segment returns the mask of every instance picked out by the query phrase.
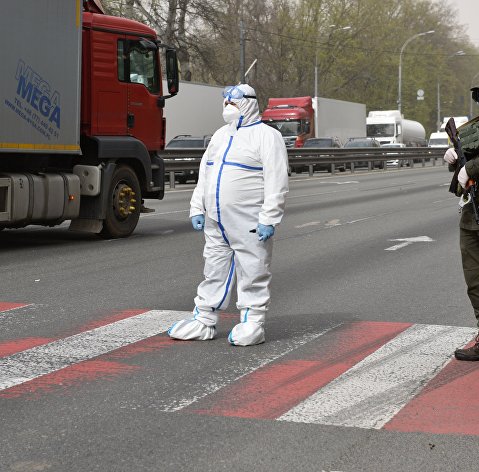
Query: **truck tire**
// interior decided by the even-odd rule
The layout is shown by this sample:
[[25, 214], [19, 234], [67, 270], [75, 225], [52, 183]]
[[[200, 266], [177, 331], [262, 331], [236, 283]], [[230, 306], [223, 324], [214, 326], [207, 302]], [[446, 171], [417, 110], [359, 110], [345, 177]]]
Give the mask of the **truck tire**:
[[114, 171], [109, 191], [106, 215], [100, 235], [102, 238], [109, 239], [120, 238], [129, 236], [135, 229], [139, 220], [141, 205], [141, 190], [138, 178], [133, 170], [127, 166], [119, 166]]

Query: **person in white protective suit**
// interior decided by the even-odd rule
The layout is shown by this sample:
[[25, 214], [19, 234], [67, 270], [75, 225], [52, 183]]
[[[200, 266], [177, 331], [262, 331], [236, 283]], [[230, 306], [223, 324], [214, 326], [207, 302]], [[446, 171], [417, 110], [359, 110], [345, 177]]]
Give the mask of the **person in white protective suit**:
[[237, 307], [240, 311], [240, 323], [233, 328], [228, 337], [230, 344], [243, 346], [259, 344], [265, 341], [264, 325], [266, 312], [270, 303], [271, 262], [273, 245], [272, 237], [283, 216], [288, 185], [288, 161], [286, 148], [281, 133], [260, 121], [258, 104], [254, 89], [245, 83], [225, 88], [223, 95], [224, 99], [223, 118], [227, 124], [215, 132], [204, 154], [200, 165], [199, 178], [190, 203], [190, 216], [194, 229], [205, 232], [204, 260], [204, 281], [198, 286], [192, 318], [177, 322], [168, 331], [170, 337], [183, 340], [209, 340], [215, 337], [218, 312], [227, 308], [235, 281], [237, 285]]

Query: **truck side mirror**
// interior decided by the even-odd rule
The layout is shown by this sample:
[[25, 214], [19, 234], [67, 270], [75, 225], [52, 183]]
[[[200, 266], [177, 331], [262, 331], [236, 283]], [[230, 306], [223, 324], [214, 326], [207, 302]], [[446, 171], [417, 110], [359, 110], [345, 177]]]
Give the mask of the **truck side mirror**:
[[139, 44], [141, 48], [145, 51], [156, 51], [158, 50], [158, 46], [153, 42], [145, 38], [141, 38], [139, 41]]
[[176, 95], [179, 90], [179, 77], [178, 64], [176, 50], [168, 48], [166, 50], [166, 70], [167, 82], [168, 90], [171, 95]]
[[303, 129], [304, 133], [308, 134], [310, 131], [310, 123], [309, 121], [305, 121], [303, 125]]
[[401, 130], [401, 126], [399, 123], [397, 126], [397, 133], [399, 136], [402, 132]]
[[477, 87], [475, 87], [471, 89], [471, 91], [472, 99], [477, 103], [479, 103], [479, 88]]

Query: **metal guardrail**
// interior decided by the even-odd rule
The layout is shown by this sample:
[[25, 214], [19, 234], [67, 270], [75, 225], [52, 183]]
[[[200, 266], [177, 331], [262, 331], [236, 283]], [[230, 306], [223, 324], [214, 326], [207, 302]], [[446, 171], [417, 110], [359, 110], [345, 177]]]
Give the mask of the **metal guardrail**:
[[[290, 167], [307, 167], [311, 176], [313, 174], [315, 165], [329, 165], [331, 173], [335, 174], [337, 165], [348, 165], [350, 171], [354, 172], [359, 163], [365, 163], [369, 171], [377, 163], [383, 169], [387, 168], [387, 161], [396, 160], [403, 161], [412, 168], [416, 162], [425, 166], [426, 161], [431, 160], [433, 166], [436, 165], [436, 159], [440, 159], [444, 166], [443, 156], [445, 151], [443, 148], [415, 147], [413, 148], [298, 148], [288, 149], [288, 159]], [[170, 187], [174, 188], [175, 182], [174, 171], [198, 170], [204, 149], [172, 149], [162, 151], [159, 155], [164, 159], [166, 172], [170, 175]]]

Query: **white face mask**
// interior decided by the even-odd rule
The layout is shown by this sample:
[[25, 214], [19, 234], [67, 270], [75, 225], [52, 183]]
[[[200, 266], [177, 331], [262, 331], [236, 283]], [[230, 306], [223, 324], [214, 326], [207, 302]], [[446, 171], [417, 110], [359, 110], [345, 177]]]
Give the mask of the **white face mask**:
[[223, 118], [226, 123], [231, 123], [240, 118], [241, 114], [240, 110], [236, 107], [230, 104], [228, 104], [223, 110]]

